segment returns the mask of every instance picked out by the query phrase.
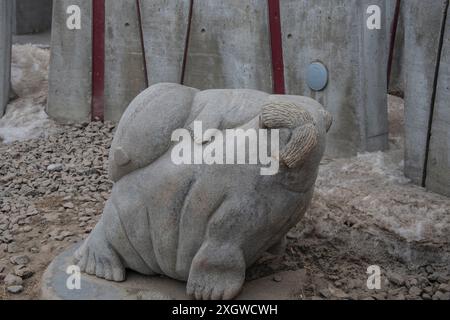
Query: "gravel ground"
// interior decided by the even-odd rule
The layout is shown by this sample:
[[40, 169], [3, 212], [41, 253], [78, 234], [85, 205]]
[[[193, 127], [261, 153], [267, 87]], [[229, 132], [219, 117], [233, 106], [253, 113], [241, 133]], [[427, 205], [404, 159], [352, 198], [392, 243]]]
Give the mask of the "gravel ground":
[[[304, 269], [309, 277], [302, 294], [302, 299], [401, 299], [450, 300], [450, 199], [429, 192], [410, 183], [402, 174], [402, 100], [390, 96], [391, 138], [390, 152], [365, 154], [349, 159], [325, 159], [322, 163], [313, 204], [304, 220], [289, 233], [286, 251], [280, 256], [266, 255], [247, 273], [250, 279], [284, 270]], [[115, 126], [110, 123], [95, 123], [80, 125], [57, 125], [44, 118], [42, 131], [37, 125], [32, 132], [33, 139], [0, 144], [0, 299], [35, 299], [39, 297], [40, 279], [45, 269], [55, 256], [72, 244], [86, 237], [98, 220], [112, 186], [107, 177], [107, 157]], [[39, 99], [37, 105], [43, 107], [42, 93], [46, 90], [44, 82], [21, 77], [21, 83], [29, 81], [30, 88], [39, 81], [39, 89], [21, 93], [14, 103], [20, 107], [35, 93]], [[367, 267], [378, 264], [382, 271], [381, 290], [367, 290]], [[25, 72], [27, 62], [19, 62], [15, 67]], [[43, 49], [28, 48], [32, 53], [31, 58]], [[16, 46], [14, 52], [17, 56], [23, 48]], [[10, 124], [0, 122], [0, 129]]]

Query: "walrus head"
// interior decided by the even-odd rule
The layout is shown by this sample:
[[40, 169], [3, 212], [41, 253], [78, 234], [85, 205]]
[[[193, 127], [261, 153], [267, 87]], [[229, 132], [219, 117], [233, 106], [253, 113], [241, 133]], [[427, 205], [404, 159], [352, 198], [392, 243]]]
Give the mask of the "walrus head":
[[285, 164], [288, 168], [301, 168], [311, 153], [316, 147], [320, 141], [320, 137], [330, 130], [333, 121], [331, 114], [324, 109], [318, 109], [311, 113], [308, 109], [290, 102], [272, 102], [263, 106], [262, 110], [261, 121], [264, 127], [270, 129], [290, 129], [292, 133], [289, 140], [280, 152], [280, 161]]

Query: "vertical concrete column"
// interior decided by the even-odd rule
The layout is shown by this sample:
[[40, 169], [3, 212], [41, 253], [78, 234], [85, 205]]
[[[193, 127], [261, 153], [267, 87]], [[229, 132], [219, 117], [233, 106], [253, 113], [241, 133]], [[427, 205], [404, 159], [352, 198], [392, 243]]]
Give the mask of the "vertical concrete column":
[[10, 85], [11, 63], [11, 50], [12, 28], [12, 22], [14, 0], [2, 0], [0, 3], [0, 117], [2, 117], [9, 99], [10, 93]]
[[359, 151], [373, 151], [384, 150], [388, 148], [389, 125], [388, 120], [387, 97], [386, 91], [388, 86], [387, 79], [388, 52], [384, 44], [388, 41], [386, 30], [390, 28], [388, 24], [381, 23], [381, 30], [369, 29], [367, 23], [369, 16], [367, 11], [369, 7], [375, 5], [380, 8], [382, 21], [385, 21], [386, 7], [385, 1], [381, 0], [376, 1], [370, 0], [360, 0], [358, 3], [357, 12], [360, 19], [360, 26], [361, 37], [359, 42], [360, 48], [360, 85], [360, 99], [356, 109], [360, 109], [360, 138], [361, 136]]
[[424, 179], [426, 157], [427, 151], [429, 127], [436, 73], [436, 69], [442, 25], [444, 17], [444, 10], [447, 0], [424, 1], [420, 0], [410, 0], [404, 3], [405, 35], [405, 47], [404, 52], [405, 62], [404, 66], [405, 70], [405, 174], [415, 183], [422, 184]]
[[[62, 122], [79, 122], [90, 121], [92, 96], [92, 0], [60, 0], [54, 1], [50, 67], [49, 76], [49, 92], [47, 110], [48, 114], [55, 119]], [[80, 16], [81, 20], [80, 29], [69, 29], [67, 25], [67, 20], [72, 14], [67, 12], [67, 8], [74, 5], [80, 8]]]
[[[387, 81], [386, 72], [388, 55], [386, 41], [387, 29], [384, 0], [361, 1], [357, 0], [283, 0], [281, 10], [285, 67], [286, 89], [288, 94], [304, 95], [312, 97], [322, 103], [334, 116], [334, 123], [328, 137], [327, 156], [354, 156], [357, 152], [383, 150], [388, 147], [388, 138], [387, 99], [386, 95]], [[307, 84], [307, 69], [310, 64], [318, 61], [323, 63], [328, 70], [328, 85], [323, 91], [312, 91]], [[370, 5], [377, 5], [381, 11], [381, 29], [369, 30], [367, 26], [367, 10]]]
[[268, 10], [267, 1], [255, 0], [195, 0], [186, 66], [185, 84], [199, 89], [220, 88], [238, 88], [257, 89], [272, 93], [271, 60], [270, 39], [268, 29]]
[[141, 91], [145, 89], [145, 79], [144, 56], [143, 47], [141, 41], [137, 5], [136, 0], [107, 0], [105, 3], [105, 112], [104, 116], [105, 120], [115, 121], [119, 121], [123, 113], [129, 104]]
[[439, 68], [436, 97], [434, 108], [434, 114], [432, 123], [431, 136], [428, 158], [428, 165], [426, 181], [426, 187], [430, 190], [449, 196], [450, 196], [450, 106], [450, 15], [447, 11], [446, 25], [445, 26], [443, 46], [441, 54], [441, 59]]
[[181, 80], [189, 19], [190, 4], [190, 0], [154, 0], [150, 1], [141, 1], [142, 23], [146, 58], [149, 86], [161, 82], [167, 82], [180, 83]]

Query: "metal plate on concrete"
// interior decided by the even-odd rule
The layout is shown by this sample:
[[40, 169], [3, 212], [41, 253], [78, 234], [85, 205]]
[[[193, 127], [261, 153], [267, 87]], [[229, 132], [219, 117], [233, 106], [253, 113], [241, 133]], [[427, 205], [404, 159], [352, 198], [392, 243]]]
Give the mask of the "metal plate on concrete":
[[[41, 298], [49, 300], [186, 300], [190, 299], [186, 294], [186, 284], [181, 282], [162, 277], [152, 277], [144, 276], [128, 271], [126, 282], [117, 283], [82, 274], [79, 289], [69, 290], [66, 284], [70, 275], [66, 273], [67, 268], [73, 264], [72, 259], [73, 254], [78, 246], [76, 245], [58, 256], [50, 265], [44, 274], [42, 281]], [[299, 299], [306, 281], [306, 274], [304, 270], [277, 273], [275, 282], [275, 275], [247, 282], [242, 292], [236, 300], [292, 300]]]
[[325, 89], [328, 83], [328, 71], [324, 64], [323, 64], [319, 62], [314, 62], [309, 65], [307, 69], [306, 80], [308, 85], [312, 90], [317, 91], [321, 91]]

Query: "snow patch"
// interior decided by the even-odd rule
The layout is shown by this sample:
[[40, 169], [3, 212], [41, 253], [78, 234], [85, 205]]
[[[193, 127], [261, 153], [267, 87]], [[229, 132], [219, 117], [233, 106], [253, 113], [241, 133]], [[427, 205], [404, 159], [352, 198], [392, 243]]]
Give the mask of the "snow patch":
[[12, 49], [12, 64], [11, 75], [12, 89], [18, 97], [9, 103], [6, 109], [5, 115], [0, 120], [0, 142], [8, 144], [16, 141], [20, 141], [45, 137], [57, 131], [57, 126], [48, 116], [45, 111], [45, 106], [47, 101], [48, 83], [48, 71], [50, 54], [49, 50], [40, 48], [36, 46], [27, 44], [29, 45], [14, 45]]

